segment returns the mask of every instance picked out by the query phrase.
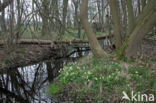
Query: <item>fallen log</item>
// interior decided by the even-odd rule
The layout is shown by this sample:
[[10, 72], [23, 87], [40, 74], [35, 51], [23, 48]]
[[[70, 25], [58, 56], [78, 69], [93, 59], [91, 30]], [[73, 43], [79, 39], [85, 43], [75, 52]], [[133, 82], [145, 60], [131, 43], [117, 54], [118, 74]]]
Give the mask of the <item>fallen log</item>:
[[0, 74], [10, 70], [11, 69], [15, 69], [19, 67], [22, 67], [37, 63], [38, 63], [42, 61], [48, 60], [54, 58], [54, 59], [59, 56], [59, 52], [56, 52], [56, 50], [47, 49], [43, 49], [42, 48], [41, 53], [35, 54], [31, 56], [28, 56], [28, 55], [21, 58], [19, 59], [21, 60], [17, 60], [15, 56], [14, 59], [10, 60], [10, 61], [9, 63], [5, 63], [5, 65], [1, 65], [0, 68]]
[[[62, 40], [58, 41], [46, 40], [30, 39], [22, 39], [17, 42], [17, 44], [34, 45], [53, 45], [54, 42], [54, 44], [63, 43], [67, 44], [78, 43], [88, 43], [88, 40], [80, 39], [75, 39], [77, 38], [70, 40]], [[100, 40], [108, 38], [108, 39], [113, 37], [113, 35], [108, 35], [106, 36], [100, 36], [96, 38], [99, 40]], [[4, 45], [5, 43], [2, 39], [0, 42], [0, 46]]]

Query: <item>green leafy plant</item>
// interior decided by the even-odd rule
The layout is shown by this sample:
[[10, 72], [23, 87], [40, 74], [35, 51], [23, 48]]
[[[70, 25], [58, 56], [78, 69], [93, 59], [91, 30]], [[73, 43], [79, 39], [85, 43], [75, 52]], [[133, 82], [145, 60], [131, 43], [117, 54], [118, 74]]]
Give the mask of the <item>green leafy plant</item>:
[[156, 35], [153, 36], [148, 39], [155, 40], [156, 40]]
[[[133, 89], [141, 92], [146, 89], [149, 91], [153, 91], [156, 89], [154, 89], [156, 85], [155, 83], [155, 79], [151, 80], [150, 81], [151, 76], [149, 68], [144, 68], [131, 65], [126, 68], [121, 66], [120, 63], [109, 61], [97, 59], [93, 57], [94, 58], [88, 58], [91, 60], [87, 60], [87, 58], [85, 58], [79, 61], [75, 64], [71, 64], [65, 67], [59, 71], [60, 75], [53, 84], [52, 86], [50, 86], [52, 95], [53, 94], [58, 93], [57, 91], [58, 91], [65, 88], [61, 88], [73, 84], [77, 86], [72, 86], [75, 88], [68, 91], [69, 97], [71, 99], [73, 95], [77, 95], [77, 100], [81, 103], [82, 103], [85, 98], [89, 96], [90, 99], [100, 103], [101, 101], [109, 99], [115, 99], [111, 97], [117, 95], [119, 99], [120, 98], [122, 97], [122, 91], [131, 91], [131, 87]], [[60, 89], [58, 85], [60, 85], [62, 85]], [[85, 62], [86, 63], [82, 63], [81, 61]], [[58, 86], [55, 86], [53, 85], [57, 85]]]

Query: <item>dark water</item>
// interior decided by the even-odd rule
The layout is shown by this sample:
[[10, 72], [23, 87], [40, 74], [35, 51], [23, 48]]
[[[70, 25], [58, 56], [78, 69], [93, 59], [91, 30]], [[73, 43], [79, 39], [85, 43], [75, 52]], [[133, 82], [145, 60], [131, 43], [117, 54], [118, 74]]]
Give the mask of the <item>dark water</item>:
[[51, 61], [44, 62], [29, 66], [26, 67], [13, 69], [12, 71], [8, 71], [7, 73], [3, 74], [0, 75], [0, 103], [55, 103], [54, 99], [49, 95], [47, 90], [49, 83], [53, 81], [59, 74], [59, 72], [58, 71], [66, 65], [70, 63], [75, 63], [78, 58], [89, 55], [90, 53], [86, 51], [82, 51], [84, 52], [76, 52], [72, 54], [69, 58], [67, 58]]
[[[7, 73], [1, 74], [0, 75], [0, 103], [55, 103], [55, 101], [48, 93], [47, 89], [49, 85], [59, 74], [59, 72], [58, 71], [66, 65], [70, 63], [76, 63], [76, 60], [81, 57], [87, 56], [88, 55], [92, 55], [91, 52], [82, 48], [79, 52], [72, 52], [75, 50], [71, 50], [69, 54], [71, 54], [70, 57], [51, 61], [49, 60], [50, 61], [40, 63], [25, 67], [19, 68], [13, 68], [13, 70], [9, 70]], [[107, 40], [103, 40], [105, 41], [99, 41], [102, 47], [105, 48], [107, 44], [108, 45], [109, 45], [109, 41], [108, 43]]]

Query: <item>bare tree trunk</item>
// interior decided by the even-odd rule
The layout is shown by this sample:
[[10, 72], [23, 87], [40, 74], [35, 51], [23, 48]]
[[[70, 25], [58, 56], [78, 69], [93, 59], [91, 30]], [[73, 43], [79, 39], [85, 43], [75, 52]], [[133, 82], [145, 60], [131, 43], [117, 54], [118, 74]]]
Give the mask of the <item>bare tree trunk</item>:
[[100, 6], [101, 2], [100, 0], [97, 0], [98, 13], [99, 17], [99, 23], [103, 22], [102, 21], [102, 17], [101, 10], [101, 4]]
[[10, 28], [9, 26], [10, 30], [10, 36], [11, 34], [10, 43], [8, 40], [10, 46], [13, 42], [14, 40], [14, 34], [13, 30], [15, 25], [15, 19], [14, 15], [15, 17], [14, 12], [14, 2], [12, 2], [10, 8], [10, 13], [11, 11], [10, 18]]
[[143, 10], [146, 5], [146, 0], [141, 0], [142, 2], [142, 12]]
[[140, 3], [141, 5], [140, 0], [138, 0], [137, 4], [138, 3], [137, 7], [138, 5], [138, 16], [141, 12], [141, 10]]
[[19, 0], [17, 0], [17, 7], [18, 11], [17, 9], [18, 13], [17, 20], [16, 33], [16, 39], [17, 41], [20, 37], [21, 33], [21, 22], [22, 16], [22, 12], [21, 8], [22, 10], [21, 5], [21, 1]]
[[127, 31], [127, 10], [126, 5], [127, 7], [126, 2], [125, 0], [121, 0], [122, 9], [123, 15], [123, 16], [122, 20], [123, 18], [122, 23], [122, 31], [121, 29], [122, 33], [121, 32], [122, 35], [122, 42], [125, 40]]
[[74, 8], [74, 27], [77, 27], [78, 23], [78, 0], [73, 0]]
[[42, 36], [47, 35], [49, 34], [48, 30], [49, 32], [48, 28], [49, 28], [48, 24], [49, 26], [48, 21], [46, 17], [42, 17], [42, 24], [43, 22], [42, 27]]
[[[35, 13], [32, 17], [33, 26], [33, 30], [36, 31], [38, 30], [38, 23], [37, 18], [35, 22], [35, 18], [36, 14]], [[32, 0], [32, 11], [33, 13], [35, 9], [35, 5], [34, 0]]]
[[134, 30], [131, 35], [128, 42], [128, 46], [126, 50], [126, 57], [129, 58], [136, 55], [136, 53], [141, 42], [141, 41], [144, 37], [153, 27], [156, 22], [155, 16], [156, 18], [156, 12], [152, 11], [148, 11], [150, 12], [146, 14], [149, 14], [145, 17], [144, 18], [143, 20], [139, 22]]
[[82, 37], [81, 36], [81, 24], [79, 19], [78, 21], [78, 38]]
[[[57, 19], [52, 19], [53, 24], [52, 25], [52, 30], [60, 34], [61, 33], [60, 28], [61, 30], [62, 26], [60, 23], [59, 11], [58, 7], [59, 9], [58, 5], [59, 7], [58, 3], [59, 5], [59, 1], [57, 0], [52, 0], [52, 5], [51, 3], [52, 9], [51, 7], [52, 12], [52, 15], [56, 18], [58, 19], [56, 20]], [[54, 23], [55, 25], [56, 26], [53, 25]]]
[[6, 32], [6, 28], [5, 19], [5, 11], [3, 9], [2, 14], [2, 15], [0, 19], [1, 19], [1, 27], [3, 32]]
[[146, 17], [148, 12], [151, 11], [153, 11], [154, 7], [156, 4], [155, 5], [155, 0], [150, 0], [150, 2], [149, 0], [147, 4], [144, 8], [144, 9], [141, 14], [137, 17], [136, 21], [136, 25], [137, 24], [145, 18], [143, 17]]
[[63, 26], [62, 29], [61, 34], [64, 34], [65, 32], [66, 26], [66, 22], [67, 12], [68, 4], [68, 0], [63, 0], [63, 15], [62, 22]]
[[104, 57], [105, 55], [106, 57], [106, 54], [101, 47], [97, 39], [96, 38], [95, 34], [92, 29], [88, 21], [88, 0], [83, 0], [80, 7], [80, 18], [81, 22], [84, 27], [86, 34], [87, 34], [91, 49], [95, 57], [100, 58]]
[[[105, 9], [105, 4], [104, 6], [105, 2], [104, 1], [106, 0], [101, 0], [101, 20], [102, 24], [101, 22], [102, 26], [104, 23], [104, 18], [105, 16], [104, 17]], [[104, 31], [104, 30], [103, 29], [103, 31]]]
[[[135, 24], [129, 22], [133, 22], [132, 19], [133, 21], [133, 17], [131, 14], [128, 18], [129, 26], [128, 25], [129, 33], [130, 33], [128, 37], [126, 39], [124, 43], [120, 49], [117, 55], [118, 60], [119, 59], [124, 55], [129, 58], [136, 54], [138, 48], [141, 42], [141, 41], [143, 38], [149, 31], [153, 26], [155, 22], [154, 18], [156, 17], [155, 14], [155, 10], [154, 12], [156, 1], [154, 0], [150, 0], [142, 12], [137, 18]], [[128, 10], [128, 13], [131, 12], [130, 15], [132, 12], [132, 7], [131, 10]], [[129, 7], [128, 7], [129, 9], [131, 8]], [[129, 5], [128, 3], [127, 5]]]
[[49, 15], [49, 1], [48, 0], [44, 0], [42, 3], [43, 9], [42, 14], [41, 18], [42, 16], [42, 24], [43, 22], [42, 27], [42, 35], [48, 35], [49, 33], [49, 25], [48, 21], [49, 17], [48, 19]]
[[78, 33], [77, 37], [80, 38], [81, 32], [81, 25], [80, 21], [78, 17], [78, 11], [80, 3], [80, 0], [73, 0], [73, 3], [75, 8], [73, 9], [75, 9], [74, 18], [74, 26], [77, 27], [78, 31]]
[[119, 5], [117, 0], [110, 0], [108, 1], [110, 6], [110, 7], [113, 20], [114, 26], [114, 32], [115, 40], [115, 44], [117, 48], [121, 48], [120, 47], [122, 43], [121, 37], [121, 33], [120, 26], [121, 28], [120, 23], [120, 18], [119, 13], [120, 15], [119, 10]]
[[133, 9], [132, 2], [132, 0], [126, 0], [127, 7], [128, 15], [128, 25], [127, 36], [131, 36], [129, 35], [131, 34], [135, 27], [135, 21]]

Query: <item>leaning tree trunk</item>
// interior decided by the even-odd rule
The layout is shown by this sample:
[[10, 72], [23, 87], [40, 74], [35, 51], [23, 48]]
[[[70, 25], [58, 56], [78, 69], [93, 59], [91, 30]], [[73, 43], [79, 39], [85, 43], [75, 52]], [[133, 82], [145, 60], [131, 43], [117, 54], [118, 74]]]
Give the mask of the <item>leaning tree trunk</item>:
[[87, 14], [88, 10], [88, 0], [83, 0], [80, 7], [80, 18], [81, 22], [84, 27], [86, 34], [87, 34], [91, 49], [95, 57], [100, 58], [104, 57], [105, 55], [106, 57], [106, 54], [101, 47], [97, 39], [96, 40], [96, 36], [91, 27], [88, 21], [88, 12]]
[[119, 59], [120, 59], [125, 56], [125, 50], [127, 46], [128, 39], [130, 35], [133, 31], [135, 27], [135, 21], [133, 9], [132, 2], [132, 0], [126, 0], [125, 2], [127, 7], [128, 17], [127, 16], [128, 20], [128, 23], [126, 29], [127, 27], [126, 34], [124, 39], [124, 43], [123, 44], [118, 51], [117, 54], [116, 58]]
[[153, 28], [154, 24], [156, 24], [156, 17], [155, 19], [156, 15], [156, 12], [152, 13], [154, 12], [149, 12], [147, 17], [144, 18], [143, 21], [138, 24], [132, 33], [130, 37], [128, 42], [128, 46], [126, 50], [126, 57], [129, 58], [133, 56], [135, 56], [136, 53], [138, 49], [139, 44], [140, 46], [141, 41], [144, 37], [149, 31], [150, 30]]
[[132, 8], [129, 6], [131, 5], [128, 1], [127, 4], [128, 7], [129, 5], [128, 9], [128, 15], [129, 13], [128, 19], [129, 19], [128, 21], [129, 23], [127, 35], [128, 35], [127, 38], [124, 43], [121, 47], [120, 50], [116, 53], [118, 53], [117, 55], [117, 59], [121, 59], [123, 55], [124, 56], [125, 56], [129, 58], [135, 55], [137, 51], [138, 47], [139, 46], [141, 41], [143, 38], [153, 26], [154, 23], [155, 25], [155, 7], [156, 1], [154, 0], [150, 0], [144, 8], [144, 9], [141, 14], [137, 17], [134, 23], [132, 23], [133, 17], [131, 14], [132, 12]]
[[138, 49], [139, 44], [140, 46], [141, 41], [144, 37], [149, 31], [150, 30], [151, 30], [154, 25], [155, 23], [156, 25], [156, 18], [155, 20], [156, 15], [155, 8], [156, 10], [155, 4], [156, 6], [156, 0], [150, 0], [142, 12], [138, 17], [136, 23], [136, 25], [134, 29], [130, 35], [129, 40], [127, 42], [128, 47], [126, 49], [126, 57], [130, 58], [131, 57], [135, 55]]

